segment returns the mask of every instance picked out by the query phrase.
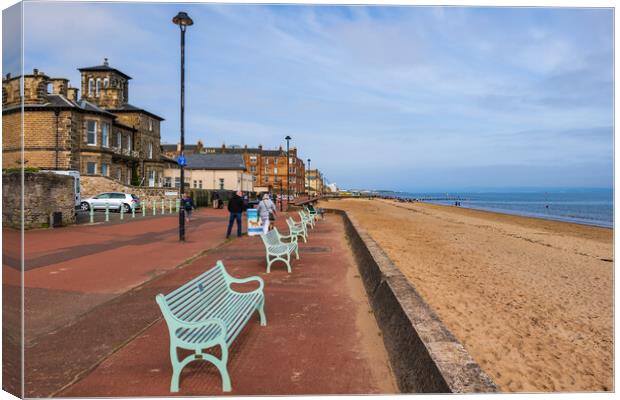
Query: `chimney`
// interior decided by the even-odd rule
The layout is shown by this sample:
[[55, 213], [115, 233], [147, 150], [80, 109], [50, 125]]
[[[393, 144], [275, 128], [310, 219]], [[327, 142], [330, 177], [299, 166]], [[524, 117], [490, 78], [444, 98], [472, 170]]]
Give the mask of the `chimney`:
[[33, 68], [33, 73], [34, 75], [38, 75], [39, 71], [36, 67], [34, 70]]
[[258, 148], [260, 148], [258, 149], [262, 151], [263, 146], [261, 145], [263, 144], [259, 144]]
[[108, 62], [108, 58], [104, 58], [104, 60], [103, 65], [105, 66], [109, 66]]
[[6, 76], [6, 78], [7, 80], [11, 78], [11, 73], [7, 73]]
[[78, 100], [78, 94], [79, 90], [80, 89], [76, 88], [69, 87], [67, 90], [67, 98], [70, 100], [77, 102]]
[[283, 150], [281, 144], [279, 147], [279, 151], [282, 151]]
[[226, 149], [226, 146], [224, 142], [222, 145], [222, 149]]
[[247, 144], [245, 144], [244, 147], [246, 150], [248, 148]]

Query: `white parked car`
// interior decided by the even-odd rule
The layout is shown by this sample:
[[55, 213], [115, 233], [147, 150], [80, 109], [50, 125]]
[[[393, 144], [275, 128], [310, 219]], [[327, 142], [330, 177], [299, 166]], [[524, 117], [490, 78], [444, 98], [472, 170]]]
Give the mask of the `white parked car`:
[[121, 207], [123, 207], [125, 212], [131, 212], [132, 209], [140, 209], [140, 203], [139, 199], [136, 195], [117, 192], [104, 192], [90, 198], [83, 199], [81, 203], [81, 209], [85, 211], [92, 209], [96, 210], [99, 209], [105, 210], [107, 204], [110, 210], [116, 210], [120, 212]]

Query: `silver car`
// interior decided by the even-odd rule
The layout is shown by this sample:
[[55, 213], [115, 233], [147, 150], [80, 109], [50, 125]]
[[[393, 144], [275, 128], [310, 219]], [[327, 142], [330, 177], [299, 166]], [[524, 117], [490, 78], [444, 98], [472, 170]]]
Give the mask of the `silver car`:
[[87, 211], [91, 209], [95, 210], [100, 209], [105, 209], [107, 204], [110, 210], [116, 210], [120, 212], [122, 206], [125, 212], [131, 212], [132, 209], [140, 209], [140, 203], [139, 199], [136, 195], [117, 192], [105, 192], [89, 198], [82, 199], [81, 206], [82, 210]]

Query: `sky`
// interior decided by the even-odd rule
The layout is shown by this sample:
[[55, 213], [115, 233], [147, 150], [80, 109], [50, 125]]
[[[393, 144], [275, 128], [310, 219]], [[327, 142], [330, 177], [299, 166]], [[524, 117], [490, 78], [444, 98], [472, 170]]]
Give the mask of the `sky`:
[[[66, 77], [79, 88], [79, 67], [100, 65], [106, 56], [111, 66], [131, 76], [129, 102], [163, 117], [162, 144], [179, 141], [180, 32], [170, 19], [179, 11], [186, 11], [194, 21], [186, 35], [186, 144], [202, 140], [206, 146], [243, 145], [275, 148], [286, 145], [284, 137], [290, 135], [300, 157], [325, 173], [328, 180], [346, 188], [388, 189], [404, 191], [455, 191], [471, 189], [501, 189], [517, 187], [612, 187], [613, 181], [613, 13], [611, 9], [565, 8], [261, 5], [212, 4], [24, 2], [24, 70], [30, 73], [34, 67], [53, 77]], [[18, 40], [7, 42], [5, 30], [3, 45], [3, 73], [20, 74]], [[3, 12], [3, 29], [8, 25], [9, 11]]]

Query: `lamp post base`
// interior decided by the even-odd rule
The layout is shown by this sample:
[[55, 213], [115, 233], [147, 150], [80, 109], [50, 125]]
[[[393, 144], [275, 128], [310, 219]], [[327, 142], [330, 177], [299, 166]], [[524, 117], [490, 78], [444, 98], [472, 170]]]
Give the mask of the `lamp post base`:
[[179, 240], [181, 241], [185, 241], [185, 212], [183, 208], [181, 207], [179, 211]]

